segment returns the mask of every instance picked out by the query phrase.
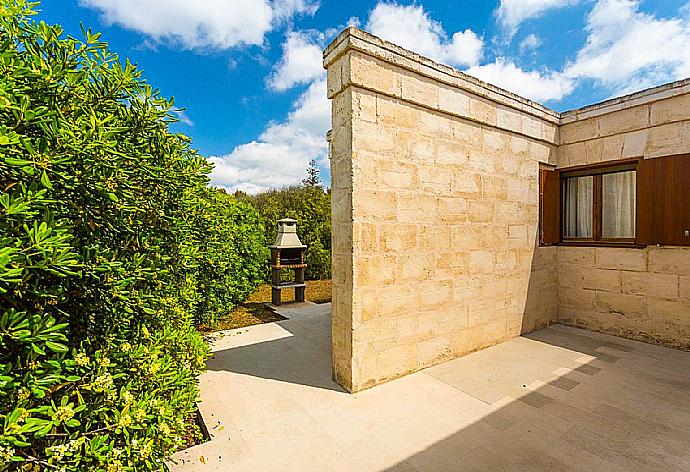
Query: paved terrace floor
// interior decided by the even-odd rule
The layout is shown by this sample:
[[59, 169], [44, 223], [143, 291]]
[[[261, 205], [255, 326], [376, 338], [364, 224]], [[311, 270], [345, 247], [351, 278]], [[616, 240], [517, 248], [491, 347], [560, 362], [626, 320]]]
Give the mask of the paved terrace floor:
[[214, 438], [209, 442], [177, 454], [173, 471], [320, 471], [538, 471], [689, 471], [690, 463], [690, 354], [558, 325], [425, 370], [354, 395], [347, 394], [331, 380], [330, 306], [324, 305], [293, 311], [291, 320], [232, 331], [213, 343], [214, 355], [201, 379], [201, 411]]

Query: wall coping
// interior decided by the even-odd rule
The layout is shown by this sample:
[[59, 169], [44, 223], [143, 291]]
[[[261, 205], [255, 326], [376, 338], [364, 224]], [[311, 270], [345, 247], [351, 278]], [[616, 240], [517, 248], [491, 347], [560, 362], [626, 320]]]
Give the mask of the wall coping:
[[634, 107], [647, 104], [681, 95], [690, 93], [690, 77], [673, 82], [645, 89], [622, 96], [613, 98], [600, 102], [560, 113], [560, 124], [562, 125]]
[[355, 27], [347, 27], [325, 49], [323, 53], [323, 64], [325, 69], [349, 49], [356, 50], [418, 74], [467, 91], [497, 103], [531, 115], [557, 125], [562, 125], [658, 101], [676, 96], [690, 93], [690, 78], [680, 80], [636, 92], [560, 113], [538, 103], [464, 73], [450, 66], [439, 63], [373, 35]]
[[554, 124], [558, 124], [560, 114], [540, 104], [475, 78], [446, 65], [439, 63], [380, 38], [355, 27], [347, 27], [325, 48], [323, 55], [325, 69], [348, 50], [355, 50], [418, 74], [461, 89], [500, 104], [534, 116]]

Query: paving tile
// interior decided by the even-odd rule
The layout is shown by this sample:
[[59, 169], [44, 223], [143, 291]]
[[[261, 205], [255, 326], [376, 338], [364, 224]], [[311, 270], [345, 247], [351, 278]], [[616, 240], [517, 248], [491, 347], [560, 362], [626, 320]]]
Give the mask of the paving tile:
[[212, 343], [214, 357], [200, 380], [201, 411], [214, 436], [211, 441], [176, 454], [177, 464], [170, 464], [172, 472], [221, 471], [283, 472], [362, 471], [392, 472], [537, 471], [690, 471], [690, 354], [605, 335], [557, 325], [350, 396], [331, 380], [330, 319], [326, 308], [309, 306], [302, 312], [290, 312], [291, 319], [229, 332]]
[[554, 400], [549, 397], [538, 392], [531, 392], [520, 397], [519, 400], [527, 404], [536, 408], [541, 408], [546, 405], [552, 402]]
[[563, 376], [556, 379], [548, 383], [556, 387], [565, 390], [571, 390], [575, 387], [581, 383]]
[[587, 375], [594, 375], [601, 371], [603, 369], [587, 364], [582, 364], [582, 365], [574, 369], [577, 371], [583, 373]]

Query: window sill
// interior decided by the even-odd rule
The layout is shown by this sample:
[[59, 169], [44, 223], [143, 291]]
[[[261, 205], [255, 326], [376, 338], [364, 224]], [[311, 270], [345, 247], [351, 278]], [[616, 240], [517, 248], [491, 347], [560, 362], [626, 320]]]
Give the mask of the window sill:
[[640, 244], [634, 242], [592, 241], [563, 241], [554, 245], [557, 246], [587, 247], [600, 247], [623, 248], [645, 249], [648, 246]]

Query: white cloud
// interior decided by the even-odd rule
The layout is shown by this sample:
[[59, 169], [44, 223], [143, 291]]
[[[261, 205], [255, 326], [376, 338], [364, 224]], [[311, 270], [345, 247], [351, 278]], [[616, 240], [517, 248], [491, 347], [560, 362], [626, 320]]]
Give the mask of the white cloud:
[[[285, 121], [280, 123], [270, 123], [256, 141], [240, 145], [227, 155], [208, 158], [215, 166], [211, 176], [211, 184], [224, 187], [230, 191], [241, 190], [251, 193], [297, 183], [303, 178], [309, 159], [313, 158], [325, 169], [328, 164], [328, 148], [325, 135], [330, 125], [330, 103], [326, 98], [326, 84], [324, 79], [316, 79], [299, 98]], [[323, 181], [328, 182], [327, 178], [323, 175]]]
[[587, 44], [579, 51], [575, 60], [566, 67], [566, 75], [576, 78], [590, 78], [618, 94], [690, 76], [690, 20], [682, 17], [672, 18], [658, 18], [638, 10], [640, 2], [632, 0], [599, 0], [588, 16], [586, 28], [588, 35]]
[[106, 21], [145, 34], [157, 43], [162, 43], [187, 49], [209, 48], [216, 49], [226, 49], [242, 45], [263, 45], [265, 35], [282, 22], [297, 14], [313, 14], [317, 7], [313, 0], [119, 0], [79, 0], [81, 5], [100, 11]]
[[193, 122], [188, 116], [183, 109], [172, 109], [171, 112], [173, 113], [180, 123], [182, 123], [190, 127], [194, 126]]
[[519, 49], [522, 54], [526, 53], [526, 52], [530, 51], [534, 52], [534, 50], [538, 48], [542, 43], [542, 41], [537, 35], [532, 33], [532, 34], [527, 35], [524, 39], [520, 41], [519, 45]]
[[559, 100], [571, 93], [574, 88], [574, 81], [558, 72], [525, 71], [503, 58], [498, 57], [493, 63], [473, 67], [467, 70], [466, 73], [512, 92], [535, 101]]
[[496, 17], [503, 27], [508, 36], [512, 38], [518, 29], [520, 24], [528, 19], [538, 17], [550, 10], [555, 9], [562, 8], [576, 4], [580, 0], [501, 0], [500, 4], [496, 12]]
[[283, 52], [282, 57], [267, 80], [268, 86], [275, 90], [282, 91], [300, 84], [309, 83], [316, 79], [325, 75], [325, 71], [322, 65], [322, 51], [323, 35], [317, 32], [289, 32], [286, 41], [283, 46]]
[[484, 41], [469, 29], [462, 32], [457, 32], [449, 39], [441, 24], [430, 18], [428, 14], [421, 5], [402, 6], [397, 4], [379, 2], [371, 12], [365, 29], [375, 35], [437, 61], [453, 65], [464, 65], [471, 66], [477, 64], [482, 54]]

